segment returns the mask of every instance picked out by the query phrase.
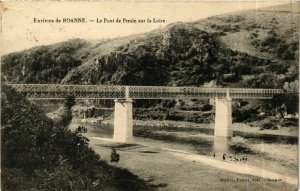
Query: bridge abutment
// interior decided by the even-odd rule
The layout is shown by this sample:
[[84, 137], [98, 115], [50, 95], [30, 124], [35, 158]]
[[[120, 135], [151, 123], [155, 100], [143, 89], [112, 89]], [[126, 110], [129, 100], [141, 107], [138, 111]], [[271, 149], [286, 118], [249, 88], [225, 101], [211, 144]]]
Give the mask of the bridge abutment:
[[133, 114], [132, 102], [134, 102], [130, 99], [125, 99], [127, 100], [115, 100], [114, 117], [114, 129], [113, 140], [117, 142], [127, 142], [133, 139], [133, 129], [132, 124]]
[[229, 98], [225, 98], [227, 99], [215, 99], [215, 121], [214, 136], [219, 137], [232, 137], [232, 131], [231, 127], [232, 123], [232, 100]]

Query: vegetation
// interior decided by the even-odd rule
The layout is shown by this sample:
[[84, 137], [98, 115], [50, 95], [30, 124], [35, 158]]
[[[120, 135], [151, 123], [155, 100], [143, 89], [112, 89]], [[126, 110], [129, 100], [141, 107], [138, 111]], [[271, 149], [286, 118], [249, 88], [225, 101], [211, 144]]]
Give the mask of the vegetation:
[[[299, 29], [294, 21], [300, 18], [296, 14], [293, 20], [287, 20], [281, 12], [276, 15], [267, 11], [262, 10], [258, 12], [250, 11], [213, 17], [191, 23], [174, 23], [162, 29], [139, 35], [115, 39], [105, 40], [94, 43], [76, 39], [53, 45], [34, 48], [23, 52], [9, 54], [3, 57], [2, 74], [5, 81], [12, 83], [55, 83], [88, 84], [106, 84], [192, 86], [200, 86], [212, 80], [216, 80], [218, 85], [225, 86], [229, 83], [237, 83], [249, 87], [263, 88], [267, 87], [274, 88], [282, 88], [285, 82], [290, 82], [298, 79], [298, 70], [293, 66], [297, 64], [299, 45], [298, 38]], [[235, 39], [243, 39], [240, 49], [232, 48], [236, 41], [223, 40], [233, 35]], [[291, 69], [295, 74], [293, 80], [287, 75]], [[244, 76], [255, 76], [249, 79]], [[256, 19], [258, 16], [261, 20]], [[261, 56], [267, 54], [269, 56]]]
[[[134, 175], [125, 170], [116, 168], [109, 165], [104, 161], [88, 146], [88, 139], [81, 135], [79, 130], [73, 133], [65, 127], [61, 125], [56, 125], [42, 112], [34, 105], [30, 104], [27, 100], [10, 88], [6, 86], [2, 86], [1, 99], [1, 125], [1, 167], [2, 189], [5, 190], [68, 190], [149, 190], [145, 184]], [[65, 104], [70, 106], [73, 104]]]
[[[285, 41], [283, 36], [281, 36], [275, 31], [279, 29], [275, 27], [267, 31], [267, 36], [262, 39], [258, 39], [258, 34], [254, 32], [254, 33], [251, 34], [252, 41], [251, 43], [261, 51], [270, 53], [274, 54], [279, 58], [285, 60], [292, 60], [297, 59], [297, 55], [296, 53], [298, 49], [299, 51], [299, 43], [295, 42], [287, 42]], [[285, 35], [289, 35], [293, 34], [293, 31], [287, 31], [286, 30]], [[274, 22], [276, 18], [273, 18], [272, 22]]]
[[11, 54], [3, 56], [1, 68], [4, 80], [13, 83], [59, 83], [70, 70], [80, 65], [82, 60], [74, 58], [73, 54], [79, 49], [83, 47], [86, 43], [85, 41], [76, 39], [65, 42], [55, 45], [38, 47], [25, 51]]
[[[298, 92], [299, 71], [299, 29], [298, 25], [300, 18], [296, 9], [291, 11], [289, 5], [278, 7], [265, 8], [258, 11], [248, 11], [216, 16], [189, 23], [173, 23], [164, 28], [155, 30], [148, 33], [113, 39], [100, 40], [95, 42], [76, 39], [48, 46], [37, 47], [26, 51], [4, 55], [2, 63], [2, 80], [9, 83], [54, 83], [77, 84], [110, 84], [143, 85], [190, 86], [202, 87], [206, 84], [213, 84], [209, 86], [228, 87], [274, 88], [282, 88], [290, 92]], [[188, 105], [189, 100], [171, 100], [169, 105], [162, 101], [143, 101], [135, 102], [136, 107], [151, 108], [155, 111], [159, 105], [165, 109], [173, 109], [198, 111], [204, 104]], [[176, 112], [170, 113], [166, 116], [157, 115], [160, 111], [152, 112], [150, 116], [138, 116], [142, 118], [163, 119], [187, 119], [191, 121], [201, 121], [202, 116], [198, 117], [192, 116], [188, 117], [180, 116]], [[295, 109], [288, 108], [288, 113], [296, 113]], [[299, 7], [298, 3], [292, 6]], [[291, 104], [286, 101], [285, 105]], [[180, 102], [180, 107], [176, 108]]]

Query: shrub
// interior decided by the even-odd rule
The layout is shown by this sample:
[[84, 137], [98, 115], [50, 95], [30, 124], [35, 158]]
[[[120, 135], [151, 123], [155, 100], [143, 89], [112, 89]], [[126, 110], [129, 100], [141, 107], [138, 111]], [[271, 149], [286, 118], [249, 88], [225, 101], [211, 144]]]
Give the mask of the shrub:
[[277, 77], [279, 76], [267, 73], [263, 73], [258, 75], [257, 75], [253, 78], [246, 80], [245, 81], [246, 86], [253, 88], [279, 88], [283, 87], [284, 81], [281, 79]]
[[287, 93], [275, 95], [273, 99], [268, 101], [267, 103], [268, 109], [273, 110], [279, 111], [281, 109], [278, 109], [284, 105], [285, 105], [287, 113], [289, 113], [293, 114], [297, 112], [299, 112], [299, 104], [298, 106], [299, 100], [299, 96], [293, 92], [288, 92], [290, 93]]
[[240, 106], [236, 103], [233, 106], [233, 113], [232, 111], [233, 121], [236, 122], [242, 122], [252, 120], [250, 119], [254, 116], [253, 115], [259, 114], [258, 113], [255, 109], [251, 108], [249, 109], [245, 109]]
[[202, 106], [201, 109], [203, 111], [208, 111], [212, 110], [213, 106], [208, 104], [206, 104]]

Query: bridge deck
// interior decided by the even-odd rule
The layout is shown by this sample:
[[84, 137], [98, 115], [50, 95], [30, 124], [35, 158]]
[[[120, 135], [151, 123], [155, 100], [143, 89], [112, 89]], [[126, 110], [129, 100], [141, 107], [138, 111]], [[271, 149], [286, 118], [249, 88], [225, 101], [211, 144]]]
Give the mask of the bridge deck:
[[72, 85], [50, 84], [7, 84], [26, 96], [29, 99], [64, 99], [67, 97], [72, 96], [78, 99], [124, 99], [128, 98], [135, 99], [172, 99], [183, 98], [200, 99], [221, 98], [225, 98], [228, 91], [231, 98], [236, 99], [271, 99], [276, 94], [283, 94], [283, 89], [257, 89], [235, 88], [210, 88], [188, 87], [178, 87], [156, 86], [125, 86], [103, 85]]

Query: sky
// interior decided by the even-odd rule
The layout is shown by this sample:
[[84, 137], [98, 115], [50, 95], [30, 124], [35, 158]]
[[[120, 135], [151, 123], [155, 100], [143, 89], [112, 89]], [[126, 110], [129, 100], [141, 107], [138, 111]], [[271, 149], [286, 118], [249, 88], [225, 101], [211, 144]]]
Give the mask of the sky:
[[[79, 1], [75, 2], [55, 1], [49, 1], [45, 2], [38, 1], [34, 2], [8, 2], [0, 3], [1, 15], [1, 53], [5, 54], [30, 48], [35, 46], [44, 45], [65, 41], [72, 38], [82, 38], [88, 40], [106, 38], [113, 38], [146, 32], [158, 28], [162, 27], [171, 23], [180, 21], [185, 22], [194, 21], [211, 16], [251, 9], [266, 7], [286, 3], [281, 1], [222, 1], [209, 2], [205, 1], [199, 2], [135, 2], [132, 1], [124, 2], [117, 1], [113, 2], [104, 2]], [[34, 18], [41, 20], [44, 19], [53, 20], [67, 18], [85, 18], [88, 23], [34, 23]], [[116, 23], [117, 18], [122, 19], [153, 20], [153, 18], [166, 20], [165, 23], [120, 23]], [[105, 17], [110, 20], [114, 19], [114, 23], [96, 23], [97, 19], [102, 21]], [[89, 21], [94, 19], [94, 23]]]

